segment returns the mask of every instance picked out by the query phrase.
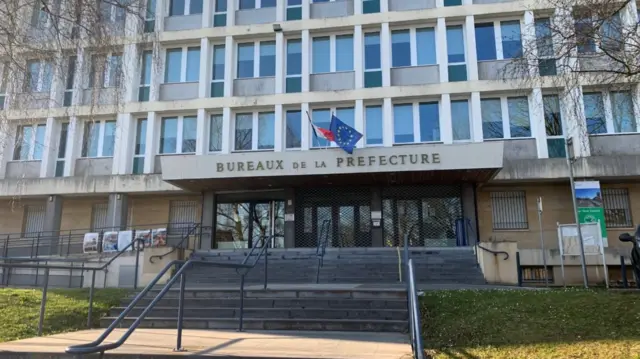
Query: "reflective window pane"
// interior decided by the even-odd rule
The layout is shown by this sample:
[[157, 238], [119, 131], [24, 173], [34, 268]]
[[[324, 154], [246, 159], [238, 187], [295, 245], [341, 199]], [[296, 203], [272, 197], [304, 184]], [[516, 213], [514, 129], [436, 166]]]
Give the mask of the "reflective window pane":
[[527, 97], [515, 97], [507, 99], [509, 116], [510, 132], [512, 138], [525, 137], [531, 137], [531, 128], [529, 114], [529, 103]]
[[202, 14], [203, 10], [203, 0], [190, 0], [189, 14]]
[[264, 77], [275, 76], [275, 70], [276, 66], [275, 61], [276, 58], [275, 41], [260, 42], [260, 72], [259, 76]]
[[319, 37], [313, 38], [312, 47], [312, 73], [325, 73], [330, 72], [330, 37]]
[[286, 148], [301, 148], [301, 135], [302, 115], [301, 111], [286, 111], [286, 127], [285, 131], [286, 143]]
[[137, 121], [136, 136], [135, 155], [141, 155], [145, 154], [146, 150], [146, 135], [147, 123], [147, 119], [140, 119]]
[[365, 136], [367, 145], [378, 145], [383, 144], [383, 123], [382, 106], [367, 106], [365, 110], [365, 124], [366, 132]]
[[141, 85], [150, 85], [151, 81], [152, 56], [152, 51], [145, 51], [143, 54], [142, 68], [143, 70], [141, 74]]
[[234, 146], [235, 150], [252, 150], [253, 123], [253, 115], [250, 113], [247, 114], [237, 114], [235, 124], [235, 137]]
[[247, 43], [245, 44], [239, 44], [238, 47], [237, 73], [237, 78], [250, 78], [254, 77], [254, 43]]
[[353, 45], [353, 35], [342, 35], [340, 36], [336, 36], [336, 71], [353, 71], [354, 66], [353, 57], [354, 52]]
[[258, 149], [274, 149], [275, 124], [275, 117], [273, 112], [269, 112], [267, 113], [259, 113], [258, 118]]
[[462, 26], [448, 26], [446, 31], [447, 45], [448, 63], [460, 63], [465, 62], [464, 42], [463, 31]]
[[501, 104], [501, 99], [481, 99], [481, 112], [483, 132], [483, 136], [485, 139], [504, 138]]
[[505, 21], [501, 22], [501, 33], [503, 53], [503, 58], [506, 59], [521, 57], [522, 55], [522, 50], [521, 33], [520, 22], [516, 20], [517, 21]]
[[350, 108], [337, 108], [336, 111], [335, 116], [339, 119], [344, 123], [352, 127], [354, 127], [355, 116], [355, 112], [353, 107], [348, 107]]
[[396, 67], [411, 66], [411, 53], [410, 38], [410, 34], [409, 30], [402, 30], [400, 31], [393, 31], [391, 36], [392, 40], [392, 67]]
[[600, 93], [584, 93], [583, 98], [585, 115], [588, 133], [592, 134], [607, 133], [606, 122], [604, 114], [604, 108], [602, 94]]
[[637, 132], [637, 128], [635, 116], [633, 114], [633, 101], [630, 93], [626, 91], [621, 92], [612, 92], [610, 96], [611, 98], [614, 129], [616, 133], [625, 132]]
[[294, 40], [288, 40], [287, 42], [286, 75], [300, 75], [301, 73], [302, 56], [301, 55], [301, 39], [296, 39]]
[[225, 62], [224, 64], [225, 58], [225, 45], [215, 45], [213, 52], [213, 59], [212, 80], [224, 80]]
[[100, 130], [100, 122], [91, 122], [85, 123], [85, 150], [84, 157], [96, 157], [99, 155], [98, 150]]
[[433, 28], [424, 28], [422, 29], [417, 29], [416, 32], [417, 60], [417, 65], [429, 65], [437, 63], [436, 56], [436, 51], [435, 32]]
[[419, 104], [420, 138], [421, 142], [425, 142], [440, 141], [440, 133], [439, 110], [439, 102], [430, 102], [428, 103], [421, 103]]
[[177, 134], [178, 118], [163, 118], [161, 125], [160, 154], [167, 154], [176, 153], [177, 149]]
[[196, 149], [197, 129], [197, 119], [195, 116], [183, 117], [182, 138], [182, 146], [181, 153], [195, 153]]
[[212, 115], [210, 120], [209, 147], [209, 152], [221, 151], [222, 143], [222, 133], [223, 115]]
[[181, 78], [181, 67], [182, 53], [182, 49], [171, 49], [166, 51], [165, 76], [165, 83], [175, 83], [180, 82]]
[[377, 32], [375, 33], [369, 33], [365, 34], [365, 47], [364, 51], [365, 61], [365, 69], [381, 69], [381, 57], [380, 40], [380, 36]]
[[199, 81], [200, 65], [200, 47], [188, 47], [187, 57], [186, 80], [188, 82], [194, 82]]
[[175, 16], [184, 15], [185, 13], [185, 0], [171, 0], [170, 3], [169, 16]]
[[36, 126], [35, 140], [34, 144], [33, 159], [36, 160], [41, 160], [44, 150], [44, 145], [46, 126], [45, 124], [41, 124]]
[[[325, 129], [329, 129], [330, 123], [331, 113], [329, 109], [317, 109], [312, 111], [312, 120], [313, 124], [317, 126]], [[331, 144], [327, 141], [317, 136], [312, 129], [311, 133], [312, 139], [312, 147], [325, 147]]]
[[17, 141], [20, 145], [19, 155], [14, 157], [14, 159], [19, 160], [28, 160], [31, 149], [33, 138], [33, 126], [23, 126], [21, 130], [19, 141]]
[[496, 60], [496, 49], [494, 28], [493, 23], [483, 23], [481, 24], [475, 24], [476, 49], [477, 53], [477, 57], [478, 61], [489, 60]]
[[242, 10], [249, 9], [253, 9], [256, 7], [255, 0], [240, 0], [239, 3], [239, 9]]
[[413, 121], [413, 105], [409, 104], [404, 104], [400, 105], [393, 105], [394, 127], [394, 143], [410, 143], [414, 142]]
[[547, 95], [543, 97], [543, 103], [545, 123], [546, 133], [549, 136], [560, 136], [563, 134], [562, 121], [561, 117], [559, 100], [557, 95]]
[[31, 92], [38, 92], [38, 86], [40, 66], [40, 61], [30, 61], [27, 65], [27, 83], [28, 85], [27, 90]]
[[452, 130], [453, 132], [453, 140], [467, 140], [471, 139], [470, 125], [469, 116], [469, 107], [468, 100], [458, 100], [456, 101], [451, 101]]
[[116, 121], [106, 121], [104, 124], [103, 145], [102, 148], [102, 156], [109, 157], [114, 155], [115, 140], [116, 126]]

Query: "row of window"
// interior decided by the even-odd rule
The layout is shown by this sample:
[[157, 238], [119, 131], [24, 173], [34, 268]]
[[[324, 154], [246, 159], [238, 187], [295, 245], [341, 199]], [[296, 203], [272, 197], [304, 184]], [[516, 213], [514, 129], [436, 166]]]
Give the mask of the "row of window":
[[[519, 190], [517, 191], [496, 191], [490, 193], [492, 213], [492, 222], [493, 230], [522, 230], [529, 229], [529, 224], [527, 204], [526, 191]], [[631, 214], [628, 188], [602, 188], [601, 190], [605, 215], [606, 228], [626, 228], [634, 226]]]

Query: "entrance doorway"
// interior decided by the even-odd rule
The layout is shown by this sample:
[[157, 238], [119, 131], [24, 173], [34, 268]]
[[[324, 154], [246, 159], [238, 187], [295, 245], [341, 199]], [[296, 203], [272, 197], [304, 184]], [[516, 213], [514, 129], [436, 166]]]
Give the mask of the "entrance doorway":
[[271, 243], [272, 248], [284, 248], [284, 228], [285, 206], [284, 201], [258, 200], [260, 201], [248, 201], [225, 203], [217, 203], [215, 240], [216, 248], [223, 249], [251, 248], [256, 245], [259, 245], [261, 238], [268, 237]]
[[356, 201], [350, 203], [306, 205], [303, 211], [304, 216], [301, 234], [299, 230], [296, 238], [296, 247], [314, 247], [325, 238], [327, 239], [327, 247], [371, 247], [371, 213], [369, 204]]

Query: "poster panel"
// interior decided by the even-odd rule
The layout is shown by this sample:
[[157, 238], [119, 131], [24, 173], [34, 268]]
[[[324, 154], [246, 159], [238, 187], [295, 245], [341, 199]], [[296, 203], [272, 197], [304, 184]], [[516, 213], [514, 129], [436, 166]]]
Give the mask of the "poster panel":
[[127, 248], [127, 251], [131, 251], [133, 250], [133, 246], [127, 247], [131, 244], [133, 237], [133, 232], [130, 230], [126, 231], [122, 231], [118, 232], [118, 237], [117, 241], [118, 249], [121, 250], [125, 248]]
[[99, 233], [85, 233], [83, 241], [83, 253], [98, 253], [99, 245]]
[[144, 247], [150, 247], [152, 242], [151, 239], [151, 231], [149, 230], [137, 230], [135, 234], [136, 241], [141, 241], [144, 243]]
[[159, 229], [154, 229], [152, 234], [153, 240], [152, 246], [155, 247], [162, 247], [166, 246], [167, 235], [167, 231], [166, 228], [157, 228]]
[[608, 242], [603, 203], [602, 198], [602, 194], [599, 181], [577, 181], [575, 184], [575, 191], [579, 223], [599, 223], [602, 238], [604, 247], [608, 247]]
[[114, 231], [110, 231], [108, 232], [104, 232], [103, 238], [102, 247], [103, 252], [107, 253], [112, 252], [117, 252], [118, 250], [118, 232]]

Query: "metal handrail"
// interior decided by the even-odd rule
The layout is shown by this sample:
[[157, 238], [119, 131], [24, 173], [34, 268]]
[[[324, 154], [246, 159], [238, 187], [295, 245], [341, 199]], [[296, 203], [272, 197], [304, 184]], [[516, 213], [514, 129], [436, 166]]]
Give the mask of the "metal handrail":
[[504, 251], [496, 251], [486, 248], [482, 246], [479, 243], [475, 245], [477, 246], [477, 247], [487, 252], [491, 253], [495, 256], [499, 255], [497, 254], [501, 254], [505, 255], [505, 256], [504, 260], [508, 260], [509, 258], [510, 257], [508, 252]]
[[[256, 248], [260, 248], [257, 255], [255, 259], [248, 269], [244, 273], [240, 273], [239, 270], [243, 268], [236, 268], [236, 273], [241, 275], [241, 286], [243, 286], [245, 277], [253, 267], [255, 267], [259, 260], [264, 255], [265, 259], [264, 266], [264, 278], [263, 289], [266, 290], [267, 289], [268, 275], [268, 252], [269, 240], [275, 236], [263, 236], [258, 239], [262, 241], [262, 246], [253, 246], [252, 248], [241, 264], [246, 265], [249, 260], [253, 255]], [[241, 303], [244, 301], [243, 297], [241, 297]], [[240, 325], [240, 330], [242, 330], [242, 322]], [[243, 313], [241, 311], [241, 319]]]
[[409, 305], [409, 317], [410, 335], [413, 353], [415, 359], [424, 359], [424, 350], [421, 332], [421, 324], [419, 308], [415, 279], [413, 263], [413, 259], [409, 259], [407, 264], [408, 280], [408, 288], [407, 293]]
[[[324, 257], [326, 253], [326, 248], [328, 244], [328, 240], [330, 227], [330, 220], [325, 219], [321, 226], [320, 234], [320, 238], [317, 243], [316, 254], [318, 260], [316, 274], [316, 284], [319, 283], [320, 271], [324, 264]], [[326, 226], [326, 231], [324, 230]]]

